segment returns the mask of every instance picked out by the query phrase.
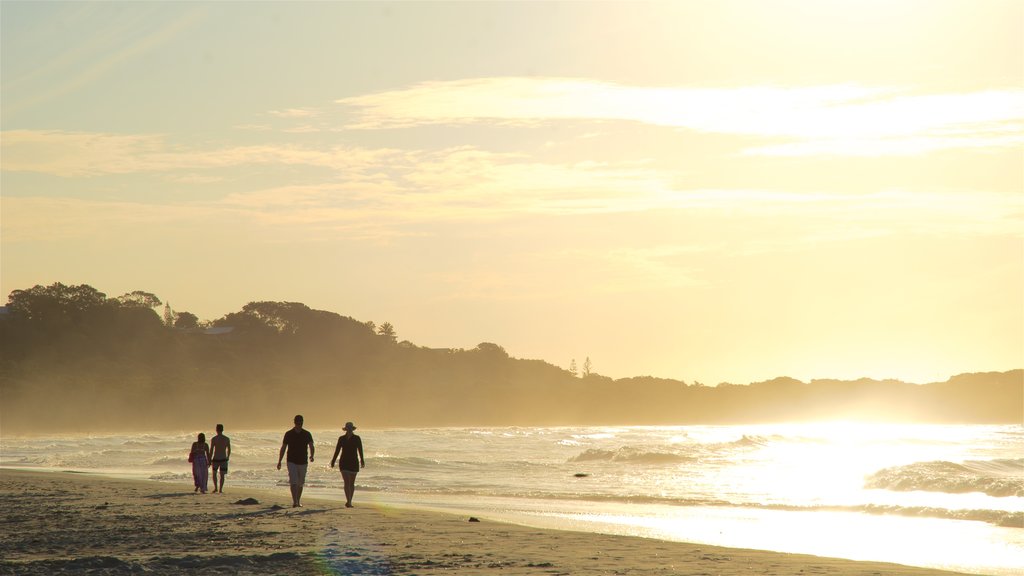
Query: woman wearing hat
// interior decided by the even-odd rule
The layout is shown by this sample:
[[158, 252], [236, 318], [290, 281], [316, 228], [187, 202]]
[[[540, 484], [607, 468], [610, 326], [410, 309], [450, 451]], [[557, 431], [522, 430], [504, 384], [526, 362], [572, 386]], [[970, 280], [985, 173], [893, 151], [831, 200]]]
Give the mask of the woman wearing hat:
[[344, 490], [346, 498], [346, 507], [353, 507], [352, 500], [354, 493], [356, 476], [360, 468], [365, 466], [361, 438], [353, 433], [356, 428], [352, 422], [347, 422], [344, 427], [346, 433], [339, 437], [334, 454], [331, 461], [331, 467], [333, 468], [340, 451], [341, 457], [339, 468], [344, 481]]

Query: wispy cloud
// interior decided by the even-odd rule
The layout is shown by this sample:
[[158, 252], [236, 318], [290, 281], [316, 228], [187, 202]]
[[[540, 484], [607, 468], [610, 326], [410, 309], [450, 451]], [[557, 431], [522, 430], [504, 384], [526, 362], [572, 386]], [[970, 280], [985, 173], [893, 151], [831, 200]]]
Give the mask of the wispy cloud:
[[[99, 81], [126, 63], [138, 59], [164, 45], [171, 43], [203, 18], [205, 9], [198, 5], [177, 12], [174, 17], [146, 19], [131, 11], [114, 12], [115, 18], [101, 7], [84, 4], [67, 20], [92, 23], [97, 26], [96, 33], [86, 41], [64, 44], [62, 37], [61, 45], [66, 47], [39, 66], [19, 77], [4, 77], [8, 88], [17, 86], [32, 97], [5, 102], [6, 113], [10, 113], [39, 105], [50, 100], [66, 96]], [[48, 23], [47, 34], [54, 28], [52, 23]]]
[[793, 142], [749, 148], [743, 154], [754, 156], [780, 156], [784, 157], [811, 156], [836, 156], [859, 157], [900, 156], [919, 155], [946, 150], [961, 149], [977, 149], [1018, 148], [1024, 145], [1024, 126], [1017, 134], [986, 133], [980, 129], [977, 133], [964, 136], [951, 135], [947, 136], [939, 135], [920, 137], [889, 137], [873, 139], [860, 138], [850, 139], [842, 139], [836, 138]]
[[3, 238], [5, 244], [15, 244], [23, 242], [50, 242], [66, 240], [95, 239], [107, 237], [126, 237], [135, 231], [151, 229], [164, 224], [193, 225], [198, 222], [218, 222], [224, 211], [199, 204], [125, 202], [63, 197], [3, 197], [2, 202], [4, 213], [4, 225]]
[[152, 170], [153, 162], [152, 157], [164, 153], [165, 148], [162, 137], [151, 135], [127, 135], [96, 133], [79, 133], [55, 131], [9, 130], [0, 134], [0, 153], [3, 159], [2, 169], [6, 172], [29, 172], [46, 173], [66, 177], [88, 176], [102, 174], [124, 174]]
[[309, 118], [317, 116], [321, 113], [317, 110], [306, 108], [287, 108], [289, 109], [278, 110], [274, 110], [267, 112], [268, 115], [280, 118], [294, 119], [299, 118]]
[[829, 154], [880, 155], [909, 154], [956, 147], [1010, 147], [1024, 144], [1020, 126], [1024, 118], [1024, 91], [1013, 89], [941, 94], [914, 94], [898, 88], [845, 85], [798, 87], [686, 88], [672, 87], [636, 87], [581, 79], [502, 77], [414, 84], [408, 88], [341, 99], [336, 102], [352, 109], [355, 119], [350, 127], [367, 129], [490, 122], [524, 124], [560, 120], [622, 120], [709, 133], [797, 140], [793, 147], [756, 147], [748, 153], [778, 155]]
[[3, 170], [9, 172], [32, 172], [52, 174], [64, 177], [85, 177], [106, 175], [225, 168], [254, 164], [302, 165], [339, 170], [352, 170], [381, 165], [382, 159], [397, 154], [396, 150], [337, 146], [321, 149], [279, 144], [213, 147], [201, 149], [170, 145], [162, 135], [131, 135], [53, 131], [13, 130], [0, 133], [0, 152], [3, 158]]
[[[233, 180], [232, 193], [204, 206], [215, 211], [232, 211], [266, 224], [295, 225], [303, 223], [317, 226], [317, 230], [350, 230], [354, 225], [384, 235], [401, 233], [400, 228], [415, 223], [495, 220], [515, 215], [587, 215], [677, 211], [681, 218], [787, 218], [799, 223], [808, 237], [837, 239], [900, 232], [1024, 235], [1024, 198], [1020, 194], [973, 191], [890, 190], [872, 193], [791, 192], [782, 181], [773, 189], [689, 188], [681, 184], [675, 172], [638, 161], [602, 162], [543, 162], [525, 153], [495, 152], [464, 146], [432, 151], [350, 147], [313, 148], [288, 145], [263, 145], [197, 149], [169, 146], [163, 137], [54, 132], [9, 131], [2, 138], [3, 170], [41, 172], [72, 178], [151, 173], [186, 184]], [[248, 165], [315, 168], [329, 171], [302, 182], [239, 191], [239, 168]]]

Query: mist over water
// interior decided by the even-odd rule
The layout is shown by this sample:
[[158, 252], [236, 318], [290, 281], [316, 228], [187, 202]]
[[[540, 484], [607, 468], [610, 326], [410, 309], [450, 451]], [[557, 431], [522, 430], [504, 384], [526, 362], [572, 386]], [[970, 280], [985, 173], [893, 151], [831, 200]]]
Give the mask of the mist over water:
[[[357, 503], [380, 506], [403, 504], [481, 515], [533, 525], [628, 534], [714, 544], [893, 562], [988, 574], [1012, 574], [1024, 559], [1024, 428], [1016, 426], [877, 425], [843, 423], [744, 426], [372, 429], [359, 429], [366, 448], [367, 467], [358, 477]], [[1, 438], [0, 465], [6, 467], [93, 472], [159, 480], [191, 491], [192, 481], [186, 455], [194, 433], [148, 433]], [[226, 490], [240, 486], [276, 489], [287, 500], [286, 475], [275, 468], [283, 430], [229, 430], [234, 450]], [[342, 485], [337, 470], [326, 468], [341, 430], [311, 429], [318, 451], [308, 473], [307, 495], [339, 499]]]

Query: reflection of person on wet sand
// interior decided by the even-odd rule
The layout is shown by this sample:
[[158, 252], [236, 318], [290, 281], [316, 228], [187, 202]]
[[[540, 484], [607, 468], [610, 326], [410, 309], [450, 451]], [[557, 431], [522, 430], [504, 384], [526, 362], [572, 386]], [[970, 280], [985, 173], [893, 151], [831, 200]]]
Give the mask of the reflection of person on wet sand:
[[[279, 459], [276, 469], [281, 470], [281, 463], [287, 449], [289, 481], [293, 502], [292, 507], [301, 507], [300, 501], [304, 485], [308, 463], [314, 461], [314, 442], [309, 431], [303, 429], [303, 419], [302, 415], [295, 415], [294, 420], [294, 427], [285, 433], [282, 445], [279, 454]], [[308, 461], [306, 455], [307, 446], [309, 451]]]
[[344, 483], [344, 488], [346, 499], [346, 507], [353, 507], [352, 500], [354, 493], [356, 476], [360, 468], [365, 466], [361, 438], [353, 433], [356, 428], [352, 422], [347, 422], [344, 427], [346, 433], [339, 437], [334, 455], [331, 462], [332, 469], [340, 451], [341, 455], [339, 467]]
[[[216, 429], [217, 433], [210, 441], [212, 453], [212, 467], [213, 493], [223, 493], [223, 488], [225, 477], [228, 472], [228, 463], [231, 453], [230, 439], [222, 433], [224, 428], [222, 424], [217, 424]], [[220, 471], [220, 483], [218, 488], [218, 471]]]
[[204, 495], [207, 491], [208, 479], [208, 468], [210, 464], [210, 450], [209, 446], [206, 442], [205, 433], [199, 433], [197, 441], [193, 443], [191, 448], [192, 462], [192, 469], [195, 487], [194, 493], [201, 491]]

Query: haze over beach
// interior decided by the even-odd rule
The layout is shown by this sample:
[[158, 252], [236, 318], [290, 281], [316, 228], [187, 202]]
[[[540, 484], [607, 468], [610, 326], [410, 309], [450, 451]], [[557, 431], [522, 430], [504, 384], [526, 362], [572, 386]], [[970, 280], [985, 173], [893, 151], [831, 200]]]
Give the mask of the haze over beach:
[[[665, 575], [674, 574], [1019, 575], [1024, 562], [1024, 3], [1017, 0], [832, 0], [616, 2], [35, 2], [0, 1], [0, 519], [0, 575], [74, 573]], [[281, 463], [281, 436], [301, 414], [310, 435], [303, 508]], [[219, 424], [233, 440], [225, 490], [207, 494], [203, 456], [186, 458]], [[366, 462], [325, 463], [351, 422], [357, 423]]]
[[590, 358], [595, 371], [614, 378], [647, 375], [713, 384], [754, 382], [779, 377], [942, 381], [956, 374], [1024, 366], [1024, 249], [1022, 245], [1022, 8], [1019, 2], [823, 2], [521, 3], [253, 3], [2, 3], [2, 292], [59, 282], [91, 285], [112, 296], [142, 289], [203, 320], [216, 320], [252, 300], [289, 301], [395, 326], [399, 339], [437, 348], [472, 348], [482, 341], [499, 343], [515, 357], [541, 359], [561, 367]]

